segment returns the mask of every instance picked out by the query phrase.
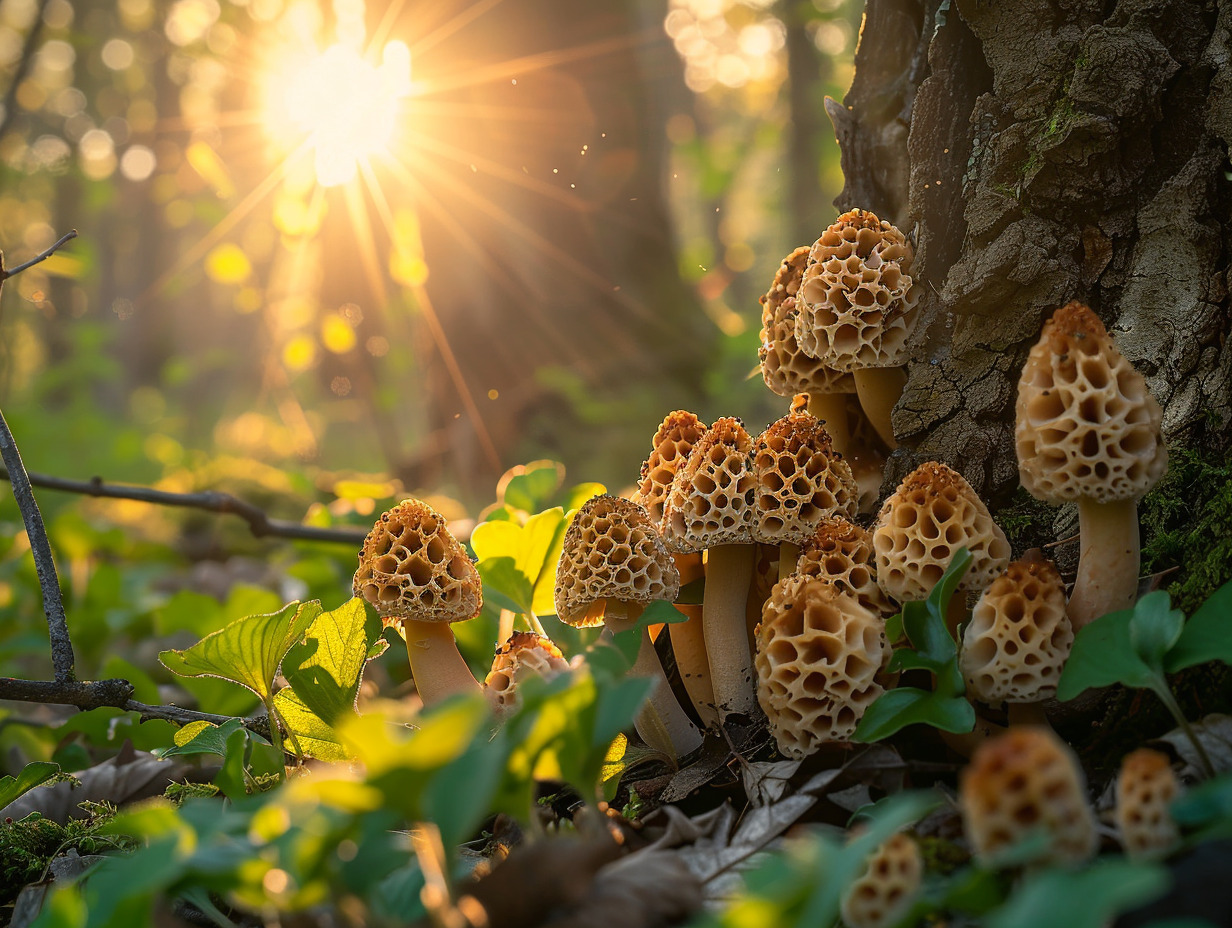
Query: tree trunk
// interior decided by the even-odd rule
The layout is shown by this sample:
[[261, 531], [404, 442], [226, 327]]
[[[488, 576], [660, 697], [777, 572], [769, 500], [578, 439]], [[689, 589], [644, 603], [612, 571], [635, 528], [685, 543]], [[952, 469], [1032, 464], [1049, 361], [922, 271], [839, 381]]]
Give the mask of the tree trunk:
[[892, 417], [901, 444], [886, 477], [891, 485], [924, 459], [939, 459], [954, 465], [987, 497], [997, 502], [1018, 484], [1012, 435], [1016, 383], [1023, 360], [1052, 310], [1073, 298], [1095, 309], [1163, 406], [1165, 437], [1210, 450], [1226, 450], [1232, 409], [1232, 349], [1229, 345], [1228, 281], [1232, 199], [1227, 146], [1232, 139], [1232, 1], [1148, 0], [1049, 2], [1045, 0], [869, 0], [852, 87], [843, 105], [827, 104], [840, 141], [847, 184], [835, 205], [869, 208], [916, 235], [922, 313], [906, 390]]

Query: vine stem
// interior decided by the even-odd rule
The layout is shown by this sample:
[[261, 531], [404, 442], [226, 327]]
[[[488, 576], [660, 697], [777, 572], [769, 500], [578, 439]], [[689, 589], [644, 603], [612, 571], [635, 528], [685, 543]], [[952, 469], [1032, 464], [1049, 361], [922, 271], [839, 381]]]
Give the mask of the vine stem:
[[1151, 687], [1193, 746], [1197, 755], [1204, 774], [1207, 779], [1213, 779], [1216, 774], [1211, 760], [1204, 746], [1185, 717], [1165, 680], [1161, 678]]

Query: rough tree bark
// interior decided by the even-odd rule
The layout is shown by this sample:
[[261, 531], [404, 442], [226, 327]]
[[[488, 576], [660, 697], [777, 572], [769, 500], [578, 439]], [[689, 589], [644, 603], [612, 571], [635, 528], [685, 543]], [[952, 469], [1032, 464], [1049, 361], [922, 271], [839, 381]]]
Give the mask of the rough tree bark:
[[914, 362], [892, 422], [902, 442], [886, 480], [892, 483], [925, 458], [950, 461], [989, 499], [1000, 500], [1018, 483], [1012, 436], [1016, 380], [1026, 354], [1051, 310], [1075, 297], [1092, 304], [1163, 406], [1166, 438], [1210, 450], [1227, 450], [1232, 409], [1232, 350], [1229, 346], [1229, 246], [1232, 242], [1232, 3], [1227, 0], [1013, 0], [869, 0], [851, 89], [842, 106], [830, 102], [848, 182], [835, 205], [870, 208], [917, 236], [917, 272], [925, 288]]

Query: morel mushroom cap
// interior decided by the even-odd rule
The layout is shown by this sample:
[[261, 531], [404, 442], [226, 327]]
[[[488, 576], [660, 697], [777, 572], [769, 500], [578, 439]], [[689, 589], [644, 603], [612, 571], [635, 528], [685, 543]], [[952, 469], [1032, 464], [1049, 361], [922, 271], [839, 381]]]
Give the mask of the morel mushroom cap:
[[426, 503], [416, 499], [408, 499], [382, 514], [364, 541], [359, 557], [359, 566], [353, 578], [353, 592], [373, 605], [387, 624], [399, 624], [407, 617], [422, 622], [454, 622], [473, 618], [482, 608], [482, 581], [476, 568], [461, 545], [448, 530], [446, 520]]
[[657, 600], [675, 601], [679, 591], [679, 574], [671, 556], [643, 507], [632, 501], [608, 495], [601, 495], [592, 498], [579, 509], [565, 534], [557, 575], [555, 602], [558, 619], [576, 627], [593, 627], [603, 623], [603, 605], [607, 599], [645, 605]]
[[1149, 859], [1164, 856], [1174, 849], [1179, 840], [1178, 828], [1170, 813], [1169, 807], [1181, 789], [1166, 755], [1143, 747], [1124, 757], [1117, 783], [1117, 801], [1115, 816], [1122, 843], [1128, 856], [1137, 859]]
[[956, 551], [966, 546], [974, 559], [958, 588], [962, 590], [980, 590], [989, 584], [1008, 564], [1010, 547], [1003, 531], [994, 523], [988, 510], [965, 479], [944, 464], [927, 462], [908, 475], [882, 508], [872, 537], [877, 557], [877, 582], [888, 595], [899, 602], [925, 599], [941, 577]]
[[805, 545], [795, 568], [797, 574], [831, 583], [841, 592], [854, 596], [864, 607], [885, 618], [899, 611], [877, 584], [875, 576], [875, 556], [871, 533], [839, 515], [822, 519], [813, 535]]
[[505, 644], [496, 652], [491, 669], [484, 681], [484, 691], [497, 715], [512, 712], [518, 705], [517, 689], [519, 681], [535, 676], [548, 680], [569, 669], [569, 664], [557, 646], [549, 639], [533, 632], [515, 631]]
[[801, 349], [796, 336], [798, 307], [797, 295], [809, 258], [810, 246], [801, 246], [784, 258], [767, 293], [760, 298], [762, 309], [759, 355], [762, 375], [767, 386], [779, 396], [790, 397], [797, 393], [815, 394], [854, 393], [855, 385], [851, 375], [833, 370]]
[[897, 833], [879, 847], [870, 858], [864, 872], [849, 888], [843, 898], [841, 906], [842, 921], [848, 928], [889, 928], [899, 922], [921, 887], [924, 867], [919, 845], [907, 834]]
[[1053, 863], [1078, 863], [1093, 855], [1098, 843], [1093, 812], [1088, 804], [1082, 770], [1074, 754], [1050, 729], [1014, 726], [1004, 734], [981, 744], [960, 778], [960, 802], [965, 832], [978, 859], [985, 863], [1034, 832], [1042, 829], [1050, 839], [1043, 859]]
[[680, 553], [690, 553], [721, 545], [752, 544], [756, 481], [752, 468], [752, 441], [738, 418], [725, 417], [717, 420], [694, 446], [684, 466], [677, 472], [664, 508], [663, 539], [669, 548]]
[[916, 321], [916, 296], [909, 273], [914, 251], [900, 230], [868, 211], [855, 209], [841, 215], [814, 243], [798, 294], [797, 339], [802, 350], [837, 371], [900, 366], [906, 362], [906, 344]]
[[664, 505], [675, 476], [687, 459], [693, 447], [708, 429], [693, 413], [677, 409], [666, 416], [652, 439], [652, 451], [643, 464], [635, 500], [645, 508], [650, 518], [657, 526], [662, 523]]
[[855, 515], [858, 493], [850, 468], [832, 449], [829, 436], [820, 422], [809, 414], [789, 414], [772, 423], [755, 441], [753, 453], [753, 469], [757, 481], [756, 504], [752, 533], [756, 541], [768, 544], [788, 543], [802, 545], [814, 532], [821, 519], [834, 514]]
[[1016, 446], [1022, 485], [1035, 497], [1052, 502], [1075, 501], [1083, 497], [1102, 502], [1139, 498], [1157, 482], [1166, 469], [1167, 453], [1161, 437], [1161, 411], [1141, 376], [1118, 350], [1100, 320], [1084, 303], [1072, 302], [1057, 310], [1045, 326], [1040, 340], [1032, 349], [1020, 377], [1017, 404]]
[[978, 698], [991, 704], [1036, 702], [1055, 695], [1057, 682], [1072, 647], [1074, 635], [1066, 612], [1065, 590], [1060, 576], [1050, 561], [1014, 561], [983, 591], [965, 630], [960, 665], [971, 692]]
[[795, 575], [777, 584], [763, 609], [755, 661], [758, 677], [757, 698], [768, 719], [781, 754], [799, 759], [816, 751], [822, 743], [848, 739], [866, 710], [884, 691], [875, 677], [889, 656], [882, 619], [828, 583]]

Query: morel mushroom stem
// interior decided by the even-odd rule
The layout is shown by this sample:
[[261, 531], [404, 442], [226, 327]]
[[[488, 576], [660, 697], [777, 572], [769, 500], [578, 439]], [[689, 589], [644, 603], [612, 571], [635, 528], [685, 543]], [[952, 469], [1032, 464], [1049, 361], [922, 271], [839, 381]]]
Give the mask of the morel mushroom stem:
[[816, 418], [823, 421], [830, 438], [833, 449], [844, 457], [848, 455], [852, 440], [848, 424], [846, 394], [836, 393], [809, 393], [807, 411]]
[[900, 368], [862, 368], [852, 372], [861, 406], [877, 433], [891, 450], [898, 448], [891, 424], [891, 411], [901, 397], [906, 381], [906, 373]]
[[801, 553], [801, 546], [790, 542], [780, 542], [779, 547], [778, 577], [780, 581], [785, 579], [794, 573]]
[[[714, 728], [718, 721], [704, 637], [702, 607], [698, 605], [677, 604], [677, 609], [689, 617], [687, 621], [670, 624], [668, 628], [676, 665], [685, 688], [702, 722], [708, 727]], [[700, 554], [675, 554], [673, 558], [681, 577], [682, 586], [701, 578], [704, 574]]]
[[425, 706], [436, 704], [457, 693], [479, 692], [480, 685], [459, 652], [450, 625], [443, 622], [426, 622], [404, 619], [403, 626], [411, 669], [417, 690]]
[[703, 607], [706, 648], [710, 663], [712, 684], [720, 718], [725, 721], [729, 716], [740, 715], [750, 718], [756, 715], [755, 677], [745, 618], [745, 603], [753, 567], [755, 545], [718, 545], [708, 549], [707, 578]]
[[1139, 527], [1136, 500], [1132, 498], [1099, 503], [1088, 497], [1078, 499], [1081, 540], [1081, 553], [1076, 581], [1068, 603], [1067, 611], [1075, 632], [1092, 621], [1110, 612], [1131, 608], [1136, 600], [1140, 560]]

